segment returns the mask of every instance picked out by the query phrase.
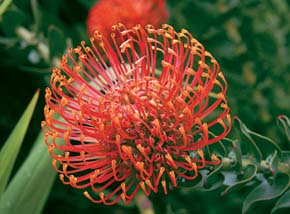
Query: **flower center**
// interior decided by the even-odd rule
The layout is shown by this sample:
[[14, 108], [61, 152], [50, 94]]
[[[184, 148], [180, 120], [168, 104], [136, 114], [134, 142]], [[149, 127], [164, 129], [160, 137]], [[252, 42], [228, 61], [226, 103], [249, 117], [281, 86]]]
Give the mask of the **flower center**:
[[[183, 158], [188, 154], [184, 150], [179, 148], [180, 146], [186, 148], [186, 145], [192, 144], [193, 140], [191, 132], [194, 122], [191, 113], [188, 109], [186, 101], [182, 97], [182, 92], [177, 96], [173, 96], [174, 86], [173, 82], [162, 83], [158, 80], [154, 78], [149, 77], [138, 81], [133, 79], [122, 82], [118, 82], [110, 88], [110, 90], [100, 99], [100, 108], [104, 117], [108, 119], [103, 123], [108, 125], [103, 129], [110, 132], [112, 140], [118, 138], [117, 143], [120, 155], [116, 160], [126, 168], [134, 168], [138, 171], [142, 168], [153, 171], [159, 170], [161, 166], [165, 166], [170, 169], [174, 162], [172, 158], [178, 159]], [[104, 136], [108, 136], [107, 132]], [[168, 156], [170, 154], [175, 157]]]

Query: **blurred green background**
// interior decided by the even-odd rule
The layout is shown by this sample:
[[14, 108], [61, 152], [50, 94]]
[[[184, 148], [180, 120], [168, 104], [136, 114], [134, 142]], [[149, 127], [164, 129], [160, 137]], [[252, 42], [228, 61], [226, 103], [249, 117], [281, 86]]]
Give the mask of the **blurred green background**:
[[[180, 0], [168, 0], [167, 5], [170, 15], [168, 22], [177, 30], [184, 28], [191, 32], [219, 62], [229, 84], [228, 97], [231, 114], [239, 116], [249, 128], [278, 141], [282, 148], [289, 149], [285, 141], [280, 140], [278, 131], [276, 127], [276, 117], [282, 114], [290, 116], [290, 0]], [[16, 163], [15, 172], [27, 155], [35, 138], [40, 130], [40, 123], [43, 118], [44, 90], [48, 83], [51, 67], [56, 57], [60, 57], [67, 47], [78, 45], [81, 40], [88, 40], [85, 22], [89, 8], [97, 1], [93, 0], [14, 0], [0, 19], [0, 89], [1, 93], [0, 116], [0, 145], [4, 142], [12, 130], [35, 91], [40, 88], [41, 94], [30, 126]], [[186, 197], [175, 197], [175, 194], [171, 194], [164, 199], [171, 201], [172, 209], [177, 213], [202, 213], [209, 214], [230, 212], [235, 213], [241, 212], [243, 198], [249, 189], [243, 187], [243, 190], [221, 197], [220, 191], [206, 192], [190, 191]], [[134, 205], [128, 206], [117, 205], [108, 207], [101, 204], [93, 204], [82, 195], [82, 191], [63, 185], [57, 178], [45, 207], [43, 213], [99, 213], [103, 212], [120, 214], [124, 213], [138, 213], [138, 209]], [[17, 30], [20, 26], [25, 27], [37, 37], [37, 43], [33, 38], [27, 42], [20, 38]], [[44, 57], [39, 55], [38, 50], [40, 48], [39, 41], [49, 47], [50, 53]]]

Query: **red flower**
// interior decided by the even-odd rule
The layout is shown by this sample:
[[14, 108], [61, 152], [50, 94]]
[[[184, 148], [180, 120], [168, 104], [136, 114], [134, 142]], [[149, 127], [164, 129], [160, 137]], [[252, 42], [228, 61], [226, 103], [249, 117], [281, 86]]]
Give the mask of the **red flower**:
[[[96, 200], [87, 192], [83, 193], [92, 201], [98, 203], [113, 204], [120, 199], [128, 204], [140, 188], [148, 195], [151, 191], [156, 192], [160, 186], [167, 195], [169, 186], [176, 187], [179, 179], [192, 180], [196, 178], [199, 169], [204, 168], [206, 164], [218, 164], [219, 160], [213, 155], [209, 161], [205, 160], [202, 148], [218, 141], [226, 136], [230, 130], [231, 125], [228, 105], [225, 97], [227, 85], [218, 63], [190, 33], [184, 30], [177, 34], [171, 26], [164, 25], [162, 29], [154, 29], [151, 25], [143, 29], [140, 25], [127, 30], [122, 24], [113, 27], [112, 44], [106, 39], [97, 34], [91, 40], [91, 47], [86, 46], [84, 41], [79, 47], [69, 50], [68, 55], [64, 55], [61, 64], [61, 69], [54, 68], [51, 76], [50, 87], [46, 89], [45, 121], [42, 125], [45, 133], [45, 139], [52, 157], [54, 167], [60, 174], [60, 178], [64, 183], [80, 189], [89, 188], [100, 195]], [[59, 143], [58, 138], [64, 139], [64, 144]], [[59, 155], [59, 151], [63, 151], [64, 155]], [[58, 170], [57, 163], [62, 166]], [[215, 135], [209, 134], [211, 130]], [[161, 70], [156, 69], [161, 66]]]
[[166, 0], [104, 0], [100, 0], [93, 6], [89, 13], [87, 21], [87, 25], [88, 31], [90, 36], [93, 37], [94, 32], [97, 30], [105, 36], [110, 36], [112, 26], [119, 23], [123, 23], [129, 28], [131, 28], [138, 24], [144, 25], [151, 24], [155, 26], [159, 26], [168, 19], [168, 13], [166, 7]]

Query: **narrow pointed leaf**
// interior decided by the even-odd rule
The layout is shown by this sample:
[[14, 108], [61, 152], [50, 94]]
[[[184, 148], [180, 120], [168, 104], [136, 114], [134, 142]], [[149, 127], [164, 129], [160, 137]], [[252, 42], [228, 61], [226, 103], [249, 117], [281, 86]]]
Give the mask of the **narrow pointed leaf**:
[[0, 152], [0, 196], [1, 196], [3, 192], [4, 192], [13, 167], [18, 154], [25, 135], [32, 116], [39, 96], [39, 91], [37, 91], [33, 97], [25, 111], [12, 132], [4, 144], [4, 145]]
[[1, 1], [0, 6], [0, 15], [1, 17], [4, 12], [5, 14], [5, 12], [9, 6], [12, 2], [12, 0], [3, 0], [5, 1]]
[[12, 180], [7, 189], [3, 195], [0, 199], [0, 213], [7, 213], [12, 214], [25, 213], [36, 214], [41, 212], [48, 196], [54, 181], [56, 174], [51, 165], [51, 158], [44, 142], [44, 137], [42, 131], [38, 137], [34, 146], [31, 152], [17, 173]]

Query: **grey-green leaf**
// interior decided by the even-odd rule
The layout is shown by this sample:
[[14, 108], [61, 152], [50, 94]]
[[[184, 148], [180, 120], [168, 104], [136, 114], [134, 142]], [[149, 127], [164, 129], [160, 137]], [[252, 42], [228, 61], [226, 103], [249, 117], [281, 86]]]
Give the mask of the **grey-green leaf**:
[[[248, 182], [252, 180], [255, 176], [257, 172], [257, 166], [253, 164], [250, 164], [246, 166], [244, 170], [243, 175], [239, 177], [239, 179], [233, 181], [232, 184], [227, 187], [222, 193], [222, 195], [228, 194], [230, 192], [234, 190], [239, 188], [244, 185]], [[226, 177], [226, 174], [225, 175]]]
[[285, 134], [286, 138], [290, 144], [290, 121], [288, 117], [284, 115], [280, 115], [278, 118], [278, 125], [283, 133]]
[[211, 191], [216, 189], [222, 186], [224, 181], [224, 176], [220, 173], [222, 169], [223, 165], [224, 164], [219, 164], [221, 165], [218, 165], [216, 169], [215, 169], [207, 175], [203, 181], [203, 186], [199, 188], [200, 187], [195, 188], [203, 191]]
[[254, 205], [260, 202], [270, 200], [278, 197], [286, 191], [289, 186], [289, 176], [290, 175], [281, 173], [276, 175], [274, 180], [270, 183], [267, 179], [259, 185], [250, 192], [245, 199], [243, 205], [242, 212], [245, 213], [249, 212]]
[[32, 116], [39, 96], [39, 91], [37, 91], [30, 102], [14, 129], [4, 144], [4, 145], [0, 152], [0, 197], [4, 191], [6, 187], [13, 167], [21, 146], [25, 135]]
[[278, 211], [287, 210], [285, 209], [290, 210], [290, 188], [276, 203], [273, 209], [272, 208], [272, 213], [278, 213]]
[[262, 154], [260, 150], [256, 144], [256, 143], [251, 137], [249, 133], [250, 131], [244, 123], [237, 117], [235, 117], [235, 121], [237, 121], [237, 123], [235, 123], [236, 127], [237, 127], [241, 130], [238, 130], [239, 136], [240, 134], [241, 142], [242, 144], [244, 140], [243, 139], [247, 140], [247, 144], [246, 142], [245, 144], [247, 148], [246, 150], [256, 161], [258, 164], [262, 159]]

